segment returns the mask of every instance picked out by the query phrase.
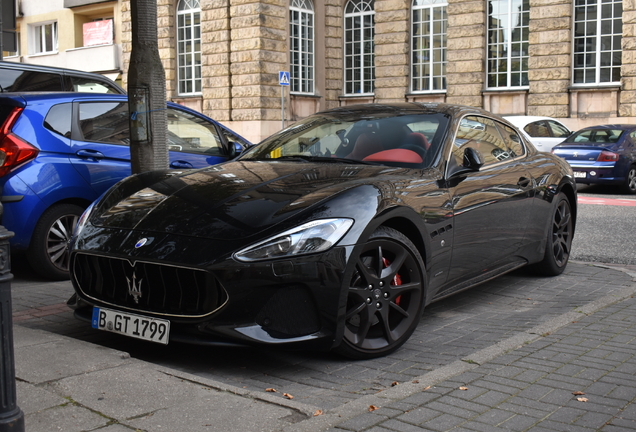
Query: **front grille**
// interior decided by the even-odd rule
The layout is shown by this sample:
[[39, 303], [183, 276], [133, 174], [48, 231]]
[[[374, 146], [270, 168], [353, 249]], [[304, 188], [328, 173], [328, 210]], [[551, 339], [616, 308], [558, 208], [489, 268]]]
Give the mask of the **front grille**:
[[173, 266], [141, 261], [131, 261], [124, 259], [78, 253], [74, 255], [71, 267], [71, 273], [81, 293], [92, 299], [98, 300], [106, 304], [137, 311], [176, 317], [200, 317], [213, 313], [227, 302], [227, 293], [211, 273], [198, 269]]

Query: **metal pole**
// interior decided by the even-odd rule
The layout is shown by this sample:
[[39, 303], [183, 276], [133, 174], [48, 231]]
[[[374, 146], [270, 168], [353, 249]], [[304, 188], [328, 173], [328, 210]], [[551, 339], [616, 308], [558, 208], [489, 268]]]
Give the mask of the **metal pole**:
[[282, 125], [282, 129], [286, 128], [285, 127], [285, 111], [284, 94], [284, 90], [285, 86], [281, 85], [281, 113]]
[[0, 61], [4, 60], [3, 59], [3, 50], [4, 52], [3, 44], [4, 34], [3, 23], [2, 16], [3, 18], [2, 3], [5, 0], [0, 0]]
[[[0, 432], [25, 432], [24, 414], [17, 405], [15, 372], [11, 298], [11, 281], [13, 277], [11, 271], [9, 239], [15, 234], [7, 230], [4, 226], [0, 225]], [[0, 217], [2, 213], [2, 207], [0, 203]]]

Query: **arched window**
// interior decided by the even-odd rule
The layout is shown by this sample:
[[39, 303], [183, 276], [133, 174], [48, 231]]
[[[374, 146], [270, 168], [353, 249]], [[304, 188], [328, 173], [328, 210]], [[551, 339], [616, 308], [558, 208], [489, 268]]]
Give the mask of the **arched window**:
[[373, 94], [374, 90], [375, 69], [374, 64], [374, 0], [349, 0], [345, 7], [344, 24], [345, 34], [344, 38], [345, 46], [344, 59], [345, 63], [344, 67], [345, 77], [344, 82], [345, 86], [344, 93], [349, 95], [368, 94]]
[[622, 34], [622, 0], [576, 0], [574, 6], [574, 50], [573, 83], [580, 84], [620, 83], [622, 56], [621, 44]]
[[177, 69], [178, 91], [178, 95], [200, 94], [202, 85], [201, 72], [201, 12], [199, 0], [179, 0], [177, 8]]
[[488, 7], [488, 80], [487, 87], [492, 88], [510, 88], [528, 86], [528, 73], [529, 21], [530, 0], [488, 0]]
[[412, 60], [411, 91], [416, 92], [426, 92], [446, 89], [446, 60], [447, 38], [447, 0], [413, 0], [412, 15]]
[[291, 92], [309, 94], [314, 94], [314, 26], [314, 18], [313, 3], [309, 0], [291, 0], [290, 5], [290, 66]]

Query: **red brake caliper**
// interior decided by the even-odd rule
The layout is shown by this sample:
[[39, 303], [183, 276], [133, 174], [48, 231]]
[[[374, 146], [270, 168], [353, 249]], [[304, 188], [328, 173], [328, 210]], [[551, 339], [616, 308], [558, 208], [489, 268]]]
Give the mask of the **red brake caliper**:
[[[391, 285], [395, 286], [399, 286], [403, 284], [402, 283], [401, 277], [397, 272], [391, 284]], [[383, 257], [382, 260], [384, 268], [386, 268], [390, 265], [390, 261]], [[399, 295], [395, 300], [395, 304], [399, 306], [401, 301], [401, 295]]]

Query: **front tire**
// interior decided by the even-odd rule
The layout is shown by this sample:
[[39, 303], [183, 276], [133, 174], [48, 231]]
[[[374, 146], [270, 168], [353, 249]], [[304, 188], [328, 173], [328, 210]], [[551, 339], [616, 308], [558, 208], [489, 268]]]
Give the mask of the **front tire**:
[[381, 227], [373, 233], [358, 255], [350, 260], [354, 268], [348, 284], [344, 337], [336, 351], [347, 357], [357, 359], [368, 359], [386, 355], [396, 350], [406, 342], [417, 327], [423, 310], [425, 293], [425, 274], [423, 261], [417, 249], [411, 241], [398, 231], [387, 227]]
[[84, 209], [79, 206], [71, 204], [59, 204], [50, 208], [43, 213], [35, 228], [27, 253], [29, 263], [34, 271], [45, 278], [53, 280], [64, 280], [69, 279], [69, 244], [74, 229]]
[[564, 270], [569, 260], [574, 229], [574, 225], [573, 216], [569, 200], [565, 194], [559, 193], [556, 198], [556, 204], [553, 210], [551, 223], [547, 235], [548, 236], [543, 260], [539, 263], [534, 265], [535, 272], [546, 276], [555, 276], [561, 274]]

